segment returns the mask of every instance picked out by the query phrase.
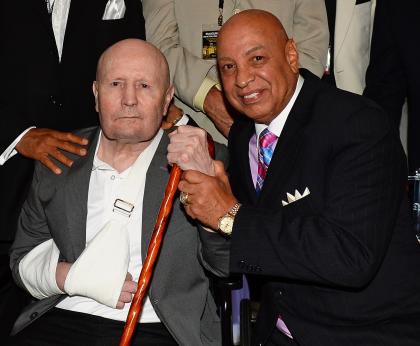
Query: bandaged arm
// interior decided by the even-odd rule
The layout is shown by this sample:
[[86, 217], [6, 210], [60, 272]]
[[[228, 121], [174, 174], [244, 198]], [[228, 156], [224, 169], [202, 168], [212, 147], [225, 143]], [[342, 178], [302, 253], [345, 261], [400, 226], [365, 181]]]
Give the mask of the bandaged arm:
[[77, 260], [71, 266], [64, 284], [64, 292], [57, 286], [56, 273], [59, 256], [59, 250], [52, 239], [42, 243], [30, 251], [19, 263], [19, 273], [22, 281], [29, 293], [37, 299], [43, 299], [54, 295], [66, 293], [71, 296], [77, 295], [88, 297], [112, 308], [116, 307], [127, 272], [129, 261], [129, 247], [127, 231], [124, 227], [113, 225], [111, 220], [89, 243]]

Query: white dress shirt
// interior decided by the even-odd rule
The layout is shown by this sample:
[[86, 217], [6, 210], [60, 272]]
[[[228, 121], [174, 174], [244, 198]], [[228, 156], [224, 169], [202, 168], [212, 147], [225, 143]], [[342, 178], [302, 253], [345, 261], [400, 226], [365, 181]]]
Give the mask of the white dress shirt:
[[[268, 127], [269, 131], [276, 135], [278, 139], [281, 134], [287, 119], [291, 110], [302, 87], [304, 82], [304, 78], [299, 75], [295, 91], [290, 100], [286, 106], [282, 111], [268, 126], [264, 124], [255, 123], [255, 128], [256, 134], [252, 136], [249, 144], [249, 158], [251, 173], [255, 187], [257, 177], [258, 167], [258, 160], [259, 144], [257, 140], [264, 129]], [[277, 140], [273, 147], [273, 151], [277, 144]]]

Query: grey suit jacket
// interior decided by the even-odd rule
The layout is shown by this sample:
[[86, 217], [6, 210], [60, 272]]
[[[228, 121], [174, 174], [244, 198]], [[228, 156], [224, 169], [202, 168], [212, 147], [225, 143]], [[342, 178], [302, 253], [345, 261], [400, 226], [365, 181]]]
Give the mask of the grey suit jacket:
[[[203, 267], [217, 275], [228, 275], [228, 242], [218, 235], [197, 229], [186, 217], [178, 199], [176, 199], [168, 222], [168, 226], [149, 291], [149, 296], [156, 313], [175, 339], [181, 345], [220, 345], [220, 328], [214, 302], [209, 290], [209, 282], [204, 272]], [[31, 249], [52, 237], [60, 250], [60, 258], [73, 263], [85, 248], [88, 188], [94, 155], [99, 132], [96, 127], [80, 131], [80, 135], [90, 138], [90, 147], [88, 156], [84, 158], [76, 158], [71, 170], [63, 167], [63, 174], [56, 176], [41, 165], [36, 166], [31, 189], [20, 216], [16, 238], [11, 251], [11, 265], [15, 281], [25, 289], [19, 274], [19, 262]], [[169, 174], [166, 156], [168, 137], [164, 134], [148, 170], [144, 194], [142, 232], [142, 254], [144, 260]], [[21, 314], [15, 324], [12, 334], [17, 333], [50, 309], [67, 296], [59, 295], [34, 302]]]

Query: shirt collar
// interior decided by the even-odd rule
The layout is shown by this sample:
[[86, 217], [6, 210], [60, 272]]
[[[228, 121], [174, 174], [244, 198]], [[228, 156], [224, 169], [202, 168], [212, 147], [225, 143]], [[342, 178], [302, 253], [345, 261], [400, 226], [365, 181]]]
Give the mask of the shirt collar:
[[274, 118], [268, 126], [264, 124], [255, 123], [255, 127], [257, 138], [258, 138], [260, 134], [264, 129], [268, 127], [269, 131], [273, 133], [279, 138], [283, 129], [289, 114], [299, 94], [304, 82], [304, 78], [300, 75], [299, 75], [294, 93], [286, 106], [277, 117]]
[[93, 163], [92, 167], [92, 171], [94, 171], [98, 169], [101, 170], [114, 170], [110, 165], [99, 159], [98, 155], [97, 155], [101, 140], [102, 134], [102, 130], [100, 130], [99, 137], [96, 145]]

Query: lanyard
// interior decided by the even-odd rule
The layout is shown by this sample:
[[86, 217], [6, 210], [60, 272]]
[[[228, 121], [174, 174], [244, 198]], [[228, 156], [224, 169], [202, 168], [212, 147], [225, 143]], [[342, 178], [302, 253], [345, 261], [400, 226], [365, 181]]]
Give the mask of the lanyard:
[[[223, 22], [223, 14], [224, 4], [224, 0], [219, 0], [218, 10], [219, 8], [218, 25], [221, 26], [222, 26]], [[234, 3], [233, 15], [239, 13], [239, 6], [240, 0], [235, 0]]]
[[223, 22], [223, 12], [224, 4], [224, 0], [219, 0], [219, 8], [218, 25], [221, 26], [222, 26]]

